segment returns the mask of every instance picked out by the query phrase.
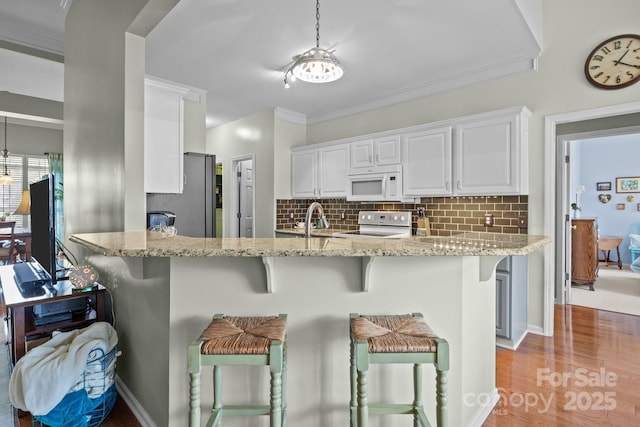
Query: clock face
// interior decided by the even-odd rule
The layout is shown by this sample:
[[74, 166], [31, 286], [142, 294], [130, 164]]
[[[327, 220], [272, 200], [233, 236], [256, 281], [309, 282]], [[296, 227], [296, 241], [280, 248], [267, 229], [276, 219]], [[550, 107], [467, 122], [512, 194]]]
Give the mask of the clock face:
[[585, 74], [588, 81], [592, 84], [600, 88], [607, 89], [616, 89], [628, 86], [634, 83], [640, 79], [640, 35], [628, 34], [617, 36], [604, 41], [597, 46], [590, 54], [587, 58], [585, 65]]

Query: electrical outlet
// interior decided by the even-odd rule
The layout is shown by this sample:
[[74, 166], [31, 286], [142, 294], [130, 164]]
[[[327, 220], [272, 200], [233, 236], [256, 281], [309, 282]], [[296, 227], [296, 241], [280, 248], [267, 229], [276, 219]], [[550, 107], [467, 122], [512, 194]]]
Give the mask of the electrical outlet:
[[527, 215], [519, 215], [518, 218], [518, 228], [522, 228], [524, 229], [528, 228], [528, 222]]
[[346, 215], [344, 210], [343, 212], [342, 210], [341, 215], [341, 219], [344, 220]]
[[293, 211], [290, 211], [289, 216], [290, 219], [294, 219], [294, 215]]
[[486, 227], [490, 227], [494, 225], [494, 219], [492, 214], [485, 214], [484, 219], [484, 224]]

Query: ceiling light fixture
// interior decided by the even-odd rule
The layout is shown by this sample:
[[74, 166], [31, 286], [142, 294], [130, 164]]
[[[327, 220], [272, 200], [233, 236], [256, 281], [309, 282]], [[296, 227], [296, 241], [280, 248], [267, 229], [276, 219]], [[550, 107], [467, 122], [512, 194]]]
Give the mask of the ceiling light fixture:
[[0, 184], [4, 185], [5, 184], [13, 184], [14, 182], [13, 178], [8, 174], [7, 169], [7, 159], [8, 155], [7, 144], [7, 118], [5, 115], [4, 122], [4, 138], [5, 142], [4, 149], [2, 152], [4, 164], [4, 175], [0, 177]]
[[325, 50], [319, 47], [320, 33], [320, 23], [319, 0], [316, 0], [316, 46], [299, 55], [293, 57], [293, 63], [285, 70], [284, 81], [285, 88], [289, 88], [289, 78], [294, 82], [296, 78], [303, 81], [313, 83], [326, 83], [335, 81], [341, 78], [344, 73], [344, 69], [332, 51]]

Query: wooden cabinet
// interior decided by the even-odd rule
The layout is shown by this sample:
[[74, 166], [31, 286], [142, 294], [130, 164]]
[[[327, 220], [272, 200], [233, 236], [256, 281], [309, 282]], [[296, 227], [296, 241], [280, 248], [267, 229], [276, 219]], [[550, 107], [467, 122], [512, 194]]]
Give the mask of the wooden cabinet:
[[451, 167], [452, 163], [451, 138], [452, 132], [450, 127], [445, 127], [405, 134], [402, 135], [401, 146], [403, 162], [403, 197], [419, 197], [425, 195], [451, 195]]
[[383, 137], [370, 139], [349, 143], [350, 153], [350, 168], [370, 167], [376, 165], [392, 165], [401, 163], [400, 142], [400, 134]]
[[309, 149], [297, 149], [292, 152], [292, 198], [334, 198], [347, 196], [347, 170], [349, 163], [349, 146], [345, 143]]
[[454, 195], [512, 195], [528, 193], [528, 120], [531, 113], [525, 107], [515, 110], [510, 110], [482, 115], [456, 125], [454, 141]]
[[598, 264], [598, 242], [597, 219], [593, 218], [582, 218], [578, 219], [572, 219], [571, 224], [571, 284], [583, 285], [587, 284], [593, 291], [593, 285], [596, 279]]
[[[10, 344], [11, 360], [14, 364], [26, 354], [28, 342], [37, 339], [50, 337], [53, 332], [62, 330], [66, 331], [86, 327], [95, 322], [105, 320], [105, 300], [106, 288], [99, 284], [96, 289], [84, 292], [74, 292], [71, 284], [67, 281], [59, 281], [57, 286], [55, 295], [47, 288], [42, 296], [26, 297], [21, 294], [16, 284], [12, 265], [0, 266], [0, 281], [8, 321], [7, 330]], [[55, 319], [55, 314], [51, 318], [55, 321], [48, 321], [40, 324], [36, 321], [37, 317], [34, 313], [34, 306], [47, 305], [57, 310], [64, 306], [66, 301], [81, 299], [80, 306], [90, 307], [94, 311], [92, 316], [86, 308], [72, 313], [62, 313], [67, 315]]]

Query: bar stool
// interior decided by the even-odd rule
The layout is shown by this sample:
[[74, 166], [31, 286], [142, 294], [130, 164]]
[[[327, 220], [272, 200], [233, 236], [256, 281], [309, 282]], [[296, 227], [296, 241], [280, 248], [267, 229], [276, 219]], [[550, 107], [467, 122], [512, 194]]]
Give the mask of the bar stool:
[[[189, 426], [200, 427], [200, 375], [202, 366], [213, 366], [213, 386], [214, 402], [207, 426], [219, 427], [223, 416], [246, 415], [270, 415], [270, 427], [282, 427], [286, 425], [286, 314], [267, 317], [234, 317], [216, 314], [212, 321], [199, 338], [191, 342], [188, 347], [188, 371], [190, 375], [190, 405]], [[269, 366], [271, 379], [270, 384], [270, 405], [223, 405], [221, 401], [222, 381], [222, 369], [223, 365], [262, 365]]]
[[[448, 342], [435, 334], [424, 320], [422, 314], [362, 316], [352, 312], [350, 320], [351, 354], [351, 391], [350, 414], [352, 427], [366, 427], [369, 413], [376, 414], [414, 414], [414, 427], [424, 427], [431, 426], [425, 414], [422, 402], [422, 364], [430, 363], [435, 365], [436, 377], [437, 427], [446, 427], [448, 423], [447, 408], [447, 372], [449, 368], [449, 353]], [[413, 374], [414, 401], [409, 404], [395, 404], [389, 403], [369, 404], [367, 400], [367, 373], [370, 364], [392, 364], [402, 364], [410, 363], [414, 365]]]

